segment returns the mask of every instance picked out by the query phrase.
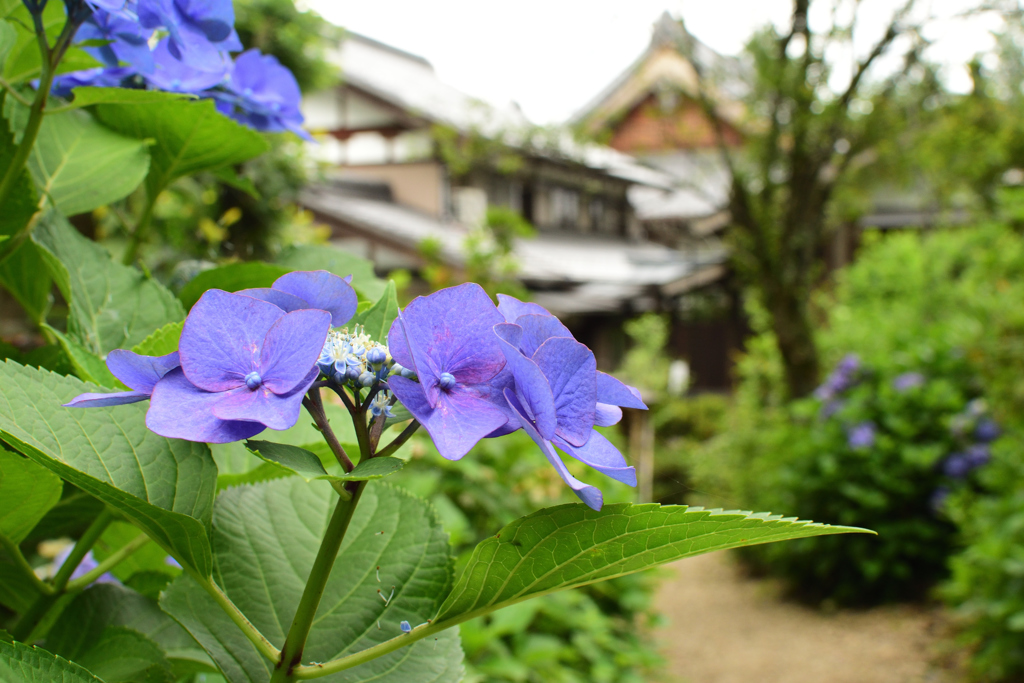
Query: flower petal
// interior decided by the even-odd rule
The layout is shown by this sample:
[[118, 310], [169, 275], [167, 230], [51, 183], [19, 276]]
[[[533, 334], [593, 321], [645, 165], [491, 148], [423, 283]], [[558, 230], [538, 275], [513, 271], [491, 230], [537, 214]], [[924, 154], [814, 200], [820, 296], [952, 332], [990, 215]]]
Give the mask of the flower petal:
[[622, 419], [623, 413], [620, 407], [598, 402], [595, 408], [595, 426], [608, 427], [616, 424]]
[[237, 294], [247, 296], [271, 303], [279, 308], [286, 313], [299, 310], [310, 308], [306, 301], [298, 297], [283, 291], [276, 290], [271, 288], [252, 288], [250, 289], [240, 290], [234, 293]]
[[448, 393], [442, 392], [436, 405], [431, 407], [422, 388], [418, 383], [396, 375], [388, 380], [389, 387], [402, 403], [427, 430], [441, 455], [450, 460], [460, 460], [480, 440], [504, 425], [508, 419], [505, 413], [477, 393], [458, 386]]
[[561, 337], [573, 339], [571, 332], [554, 316], [524, 315], [517, 319], [516, 324], [523, 328], [523, 337], [518, 346], [527, 357], [532, 357], [539, 347], [550, 338]]
[[409, 339], [408, 328], [403, 314], [400, 309], [388, 335], [388, 349], [394, 359], [404, 367], [412, 369], [416, 374], [425, 397], [432, 409], [436, 404], [441, 391], [438, 385], [440, 373], [432, 359], [424, 355], [421, 349]]
[[272, 286], [274, 290], [285, 292], [307, 302], [307, 307], [328, 311], [332, 316], [332, 326], [339, 327], [348, 322], [356, 312], [358, 304], [358, 298], [354, 290], [346, 280], [327, 271], [320, 270], [316, 271], [298, 271], [286, 274], [276, 280]]
[[307, 309], [286, 314], [273, 324], [262, 343], [259, 365], [263, 386], [279, 396], [293, 391], [315, 367], [330, 328], [331, 316], [325, 310]]
[[595, 376], [596, 370], [596, 360], [593, 353], [584, 345], [570, 338], [554, 337], [544, 342], [532, 357], [547, 379], [553, 396], [557, 420], [556, 434], [574, 446], [583, 446], [589, 438], [595, 422], [596, 388]]
[[219, 394], [223, 398], [213, 403], [212, 410], [214, 416], [223, 420], [234, 420], [260, 424], [275, 430], [283, 430], [291, 428], [298, 420], [305, 392], [309, 385], [317, 376], [313, 375], [309, 383], [297, 387], [295, 391], [282, 396], [275, 394], [264, 385], [253, 391], [244, 386], [237, 389]]
[[498, 311], [502, 314], [506, 322], [516, 323], [518, 317], [525, 315], [537, 315], [552, 316], [549, 312], [541, 306], [537, 304], [523, 302], [513, 297], [503, 294], [498, 294], [497, 296], [499, 303], [497, 307]]
[[597, 400], [606, 404], [646, 410], [647, 406], [643, 402], [638, 390], [603, 372], [597, 372], [596, 382], [597, 390]]
[[204, 443], [225, 443], [242, 440], [257, 435], [265, 429], [264, 425], [253, 422], [229, 421], [218, 419], [212, 412], [213, 405], [222, 398], [223, 394], [203, 391], [189, 382], [182, 369], [178, 368], [170, 372], [158, 382], [154, 389], [146, 419], [147, 426], [151, 431], [168, 438], [177, 438]]
[[584, 503], [593, 509], [599, 511], [603, 504], [603, 494], [598, 488], [584, 483], [573, 477], [564, 464], [552, 448], [550, 442], [542, 438], [533, 425], [523, 412], [521, 406], [513, 393], [509, 390], [505, 390], [504, 394], [510, 405], [517, 416], [523, 429], [534, 441], [562, 479]]
[[557, 416], [554, 396], [548, 380], [538, 365], [519, 351], [518, 344], [522, 330], [517, 324], [501, 323], [493, 327], [506, 360], [506, 368], [514, 378], [516, 395], [524, 406], [526, 413], [536, 424], [537, 429], [543, 438], [550, 440], [555, 436], [557, 425]]
[[114, 376], [127, 386], [137, 392], [151, 393], [156, 383], [171, 370], [180, 366], [178, 351], [159, 357], [140, 355], [128, 350], [114, 349], [107, 355], [106, 363], [108, 368]]
[[77, 396], [66, 404], [62, 404], [63, 407], [88, 408], [95, 408], [130, 404], [150, 399], [150, 392], [126, 391], [127, 392], [105, 393], [85, 393]]
[[228, 293], [220, 290], [208, 290], [196, 303], [186, 319], [179, 343], [181, 365], [185, 375], [197, 388], [212, 392], [226, 391], [244, 385], [244, 378], [249, 372], [259, 369], [260, 350], [268, 331], [285, 313], [275, 305], [246, 296]]
[[633, 487], [637, 486], [637, 480], [635, 468], [627, 465], [625, 459], [615, 446], [597, 431], [593, 431], [587, 443], [580, 447], [573, 446], [558, 437], [553, 441], [554, 445], [566, 453], [596, 470], [618, 481]]

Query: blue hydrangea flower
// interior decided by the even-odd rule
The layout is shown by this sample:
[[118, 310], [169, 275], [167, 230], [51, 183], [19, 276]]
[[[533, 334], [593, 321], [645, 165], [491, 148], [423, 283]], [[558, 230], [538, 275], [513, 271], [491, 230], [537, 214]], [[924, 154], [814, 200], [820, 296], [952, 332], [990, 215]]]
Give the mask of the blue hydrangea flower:
[[331, 314], [331, 326], [340, 327], [349, 321], [357, 310], [358, 298], [350, 283], [352, 275], [342, 278], [327, 271], [296, 271], [285, 274], [276, 280], [270, 288], [256, 288], [241, 290], [235, 293], [256, 298], [274, 304], [284, 311], [289, 312], [305, 309], [316, 309], [326, 311]]
[[874, 445], [876, 436], [876, 428], [873, 422], [865, 421], [851, 427], [847, 431], [847, 438], [848, 446], [852, 449], [858, 450], [869, 449]]
[[288, 429], [296, 423], [304, 394], [320, 373], [316, 361], [330, 328], [331, 314], [323, 310], [307, 309], [286, 313], [275, 305], [252, 297], [209, 289], [186, 317], [179, 345], [181, 367], [165, 375], [155, 386], [147, 416], [147, 426], [161, 436], [210, 443], [222, 443], [249, 438], [268, 428], [279, 430]]
[[194, 94], [201, 93], [222, 83], [227, 77], [230, 67], [230, 61], [222, 58], [219, 62], [221, 69], [197, 69], [173, 56], [169, 49], [170, 40], [164, 37], [157, 45], [152, 54], [153, 68], [144, 75], [147, 84], [163, 91]]
[[969, 446], [965, 454], [972, 470], [985, 465], [991, 460], [991, 450], [988, 444], [974, 444]]
[[964, 453], [953, 453], [945, 458], [942, 464], [942, 470], [945, 475], [955, 479], [960, 479], [967, 475], [972, 468], [970, 458]]
[[906, 372], [894, 378], [892, 385], [896, 391], [902, 393], [921, 386], [925, 383], [926, 379], [922, 373], [918, 372]]
[[180, 365], [178, 352], [158, 357], [140, 355], [128, 350], [117, 349], [110, 352], [107, 357], [106, 364], [111, 373], [132, 390], [123, 392], [105, 393], [87, 393], [77, 396], [64, 407], [103, 407], [128, 404], [149, 399], [158, 381]]
[[144, 28], [166, 30], [169, 39], [168, 50], [176, 58], [196, 69], [220, 70], [223, 53], [242, 50], [242, 46], [234, 29], [234, 12], [232, 0], [140, 0], [138, 7], [139, 22]]
[[76, 43], [87, 40], [111, 41], [108, 45], [87, 47], [83, 49], [108, 67], [132, 66], [137, 72], [148, 73], [153, 72], [154, 62], [148, 43], [153, 30], [145, 30], [137, 22], [118, 13], [97, 9], [81, 26], [75, 36]]
[[269, 132], [280, 132], [289, 131], [307, 140], [312, 140], [311, 136], [301, 128], [304, 118], [300, 110], [301, 93], [294, 76], [271, 55], [264, 55], [255, 49], [250, 49], [236, 58], [224, 92], [215, 92], [219, 111], [257, 130]]
[[506, 424], [512, 416], [501, 393], [511, 379], [504, 372], [505, 359], [492, 328], [504, 320], [480, 285], [468, 283], [414, 299], [393, 323], [388, 336], [388, 348], [394, 359], [402, 366], [415, 372], [419, 382], [392, 374], [387, 381], [390, 390], [427, 430], [441, 455], [452, 460], [460, 459], [480, 440]]
[[986, 418], [979, 421], [975, 428], [974, 435], [979, 441], [987, 443], [995, 440], [1001, 435], [1001, 430], [998, 424], [992, 419]]
[[855, 354], [847, 354], [840, 362], [832, 373], [826, 379], [824, 383], [815, 390], [814, 396], [820, 400], [826, 401], [834, 398], [848, 389], [853, 385], [856, 374], [861, 365], [859, 357]]

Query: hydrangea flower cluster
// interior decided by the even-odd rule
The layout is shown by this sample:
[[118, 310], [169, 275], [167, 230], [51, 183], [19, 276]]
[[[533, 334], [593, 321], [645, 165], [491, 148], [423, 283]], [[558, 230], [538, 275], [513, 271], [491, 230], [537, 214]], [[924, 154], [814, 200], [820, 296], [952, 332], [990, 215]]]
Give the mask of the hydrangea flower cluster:
[[83, 48], [102, 63], [101, 67], [61, 75], [54, 80], [53, 92], [66, 97], [77, 86], [141, 87], [196, 95], [215, 99], [219, 111], [250, 127], [267, 132], [290, 131], [306, 139], [311, 137], [302, 129], [303, 117], [299, 109], [301, 94], [294, 76], [273, 57], [254, 49], [244, 52], [233, 61], [230, 55], [243, 49], [234, 26], [235, 17], [232, 0], [91, 0], [84, 8], [87, 16], [75, 36], [75, 43], [86, 43]]
[[991, 450], [990, 443], [1001, 435], [1001, 428], [988, 414], [987, 406], [983, 400], [975, 399], [966, 406], [963, 412], [955, 416], [951, 421], [950, 429], [952, 434], [965, 445], [961, 450], [947, 455], [940, 464], [943, 474], [954, 479], [963, 479], [974, 470], [987, 464], [991, 459]]
[[416, 299], [397, 315], [385, 345], [371, 338], [360, 325], [345, 328], [357, 309], [357, 298], [348, 281], [323, 271], [288, 273], [270, 287], [234, 292], [209, 290], [196, 302], [185, 321], [177, 352], [156, 358], [116, 350], [107, 357], [108, 368], [132, 390], [105, 394], [83, 394], [65, 405], [69, 407], [101, 407], [150, 400], [146, 426], [161, 436], [218, 444], [250, 438], [267, 428], [283, 431], [296, 423], [307, 392], [315, 385], [350, 393], [356, 407], [363, 389], [371, 391], [362, 407], [374, 417], [394, 418], [393, 405], [398, 400], [428, 432], [442, 456], [460, 460], [480, 439], [499, 437], [523, 428], [563, 480], [589, 507], [601, 509], [602, 491], [573, 477], [555, 449], [614, 479], [635, 486], [637, 476], [621, 454], [595, 427], [615, 425], [622, 417], [622, 407], [646, 409], [638, 391], [597, 370], [595, 355], [544, 308], [501, 295], [498, 307], [477, 284], [465, 284]]

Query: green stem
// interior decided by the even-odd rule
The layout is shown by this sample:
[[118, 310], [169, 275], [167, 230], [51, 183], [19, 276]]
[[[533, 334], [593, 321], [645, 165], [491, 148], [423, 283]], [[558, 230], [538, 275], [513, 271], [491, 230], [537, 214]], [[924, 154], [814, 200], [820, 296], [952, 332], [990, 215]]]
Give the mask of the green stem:
[[15, 640], [25, 642], [64, 592], [71, 575], [105, 530], [114, 519], [114, 515], [108, 509], [104, 509], [75, 544], [66, 560], [58, 570], [52, 582], [52, 593], [39, 596], [21, 617], [11, 632]]
[[31, 107], [33, 102], [22, 95], [8, 82], [0, 77], [0, 88], [2, 88], [17, 101], [24, 106]]
[[147, 187], [147, 200], [142, 214], [131, 236], [130, 242], [124, 254], [122, 261], [123, 265], [132, 265], [136, 259], [143, 241], [147, 235], [151, 222], [157, 197], [159, 196], [159, 192], [151, 192]]
[[72, 592], [84, 589], [97, 579], [124, 560], [144, 545], [150, 540], [147, 535], [141, 534], [113, 553], [101, 562], [92, 570], [78, 578], [68, 582], [65, 588], [66, 592]]
[[203, 578], [190, 572], [190, 576], [200, 584], [225, 612], [248, 640], [250, 640], [260, 653], [270, 661], [275, 662], [279, 660], [281, 653], [245, 616], [220, 588], [210, 578]]
[[436, 624], [428, 623], [415, 628], [411, 633], [396, 637], [372, 647], [336, 660], [313, 666], [298, 666], [293, 672], [294, 679], [299, 680], [314, 679], [340, 672], [368, 662], [404, 647], [411, 645], [417, 641], [451, 627], [467, 619], [457, 619]]
[[402, 432], [385, 447], [376, 453], [375, 457], [386, 457], [391, 455], [404, 445], [418, 429], [420, 425], [419, 421], [413, 420]]
[[25, 577], [31, 581], [36, 590], [45, 595], [53, 594], [53, 588], [48, 584], [42, 581], [37, 575], [22, 553], [19, 547], [9, 538], [5, 534], [0, 534], [0, 544], [21, 571]]
[[316, 557], [286, 639], [280, 658], [269, 683], [286, 683], [294, 680], [294, 670], [301, 663], [302, 655], [310, 629], [342, 542], [358, 502], [366, 485], [365, 481], [359, 483], [350, 501], [339, 498]]
[[325, 440], [346, 473], [351, 472], [354, 466], [329, 424], [323, 405], [321, 393], [319, 388], [313, 388], [308, 393], [302, 403], [310, 414]]

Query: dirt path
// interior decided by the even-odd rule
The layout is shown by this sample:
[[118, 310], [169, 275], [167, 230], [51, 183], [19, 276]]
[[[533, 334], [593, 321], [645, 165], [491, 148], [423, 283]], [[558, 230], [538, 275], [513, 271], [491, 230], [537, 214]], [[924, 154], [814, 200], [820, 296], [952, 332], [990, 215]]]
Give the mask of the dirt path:
[[677, 577], [666, 578], [659, 595], [658, 607], [669, 620], [669, 625], [655, 633], [667, 661], [671, 680], [681, 683], [956, 683], [957, 679], [933, 664], [939, 648], [936, 632], [939, 628], [935, 615], [915, 608], [886, 608], [860, 612], [844, 612], [828, 615], [776, 599], [773, 583], [743, 578], [725, 553], [714, 553], [682, 561], [668, 567]]

